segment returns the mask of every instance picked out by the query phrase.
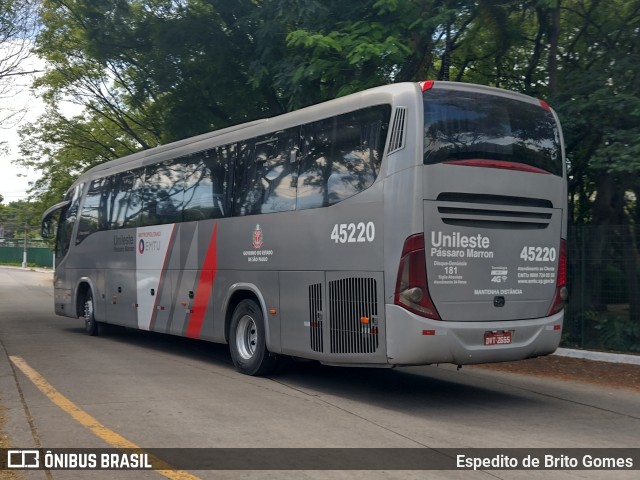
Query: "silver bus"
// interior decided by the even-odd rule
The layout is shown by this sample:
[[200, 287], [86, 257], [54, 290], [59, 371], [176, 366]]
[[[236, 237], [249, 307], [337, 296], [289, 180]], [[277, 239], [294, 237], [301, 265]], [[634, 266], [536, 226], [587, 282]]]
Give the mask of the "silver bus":
[[140, 152], [96, 166], [77, 178], [63, 201], [43, 214], [42, 232], [56, 235], [55, 313], [83, 319], [87, 334], [95, 336], [106, 323], [228, 344], [237, 370], [248, 375], [268, 374], [282, 355], [310, 359], [333, 365], [391, 366], [451, 363], [460, 365], [517, 360], [549, 354], [557, 348], [561, 337], [566, 286], [567, 187], [562, 134], [556, 114], [543, 101], [499, 89], [468, 84], [430, 81], [379, 87], [275, 117], [220, 130]]

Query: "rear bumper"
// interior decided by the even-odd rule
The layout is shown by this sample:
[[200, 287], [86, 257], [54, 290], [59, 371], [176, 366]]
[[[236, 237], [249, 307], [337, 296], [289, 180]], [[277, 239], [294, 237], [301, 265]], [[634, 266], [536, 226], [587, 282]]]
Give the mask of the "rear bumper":
[[[419, 317], [398, 306], [386, 304], [387, 357], [391, 365], [419, 365], [439, 363], [472, 364], [518, 360], [553, 353], [558, 347], [561, 337], [564, 312], [548, 317], [523, 320], [492, 322], [461, 322], [437, 321]], [[508, 330], [512, 332], [512, 343], [507, 345], [484, 346], [484, 332], [495, 330]]]

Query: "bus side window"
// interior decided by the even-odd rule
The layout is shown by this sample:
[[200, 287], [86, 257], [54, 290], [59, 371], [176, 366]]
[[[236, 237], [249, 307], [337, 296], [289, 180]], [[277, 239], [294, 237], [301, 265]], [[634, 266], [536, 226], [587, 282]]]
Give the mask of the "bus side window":
[[370, 187], [374, 182], [379, 172], [391, 110], [388, 104], [369, 108], [308, 124], [302, 127], [302, 140], [301, 144], [302, 158], [300, 164], [297, 205], [298, 209], [314, 208], [332, 205], [344, 200]]
[[297, 200], [297, 209], [306, 209], [322, 207], [330, 205], [327, 187], [327, 181], [332, 169], [333, 150], [336, 124], [334, 117], [302, 126], [301, 139], [301, 157], [299, 169]]
[[73, 230], [78, 214], [79, 204], [82, 191], [82, 185], [79, 185], [69, 194], [71, 202], [68, 207], [61, 211], [57, 229], [58, 229], [56, 245], [56, 264], [63, 259], [70, 247]]
[[106, 189], [102, 187], [107, 182], [107, 178], [92, 181], [86, 195], [81, 213], [75, 244], [79, 244], [91, 234], [106, 228], [104, 224], [106, 204], [104, 197]]
[[383, 116], [380, 111], [381, 106], [367, 109], [339, 116], [334, 149], [335, 153], [331, 174], [327, 180], [327, 188], [330, 205], [335, 204], [369, 188], [374, 182], [380, 170], [381, 153], [384, 143], [380, 144]]
[[246, 215], [287, 211], [295, 210], [296, 204], [297, 170], [297, 153], [299, 137], [299, 128], [293, 128], [257, 138], [254, 142], [246, 143], [241, 146], [241, 158], [237, 172], [235, 215]]
[[180, 163], [164, 162], [146, 168], [146, 173], [144, 185], [143, 211], [140, 222], [141, 226], [149, 226], [153, 225], [180, 222], [182, 215], [182, 207], [184, 191], [182, 179], [182, 169]]
[[136, 227], [139, 222], [143, 208], [144, 184], [143, 180], [144, 176], [144, 169], [139, 169], [129, 172], [125, 172], [115, 175], [112, 179], [112, 186], [107, 206], [109, 228], [114, 229]]
[[227, 215], [228, 209], [229, 188], [231, 168], [235, 154], [235, 145], [231, 144], [190, 155], [183, 160], [184, 195], [183, 221], [192, 221], [223, 217]]

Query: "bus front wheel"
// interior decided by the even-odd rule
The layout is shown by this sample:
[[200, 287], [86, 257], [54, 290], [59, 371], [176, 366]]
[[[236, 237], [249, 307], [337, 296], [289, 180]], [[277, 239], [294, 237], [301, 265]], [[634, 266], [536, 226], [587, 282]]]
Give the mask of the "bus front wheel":
[[94, 308], [94, 303], [93, 296], [91, 290], [87, 290], [84, 301], [83, 306], [83, 317], [85, 324], [85, 331], [88, 335], [93, 336], [98, 336], [100, 331], [99, 324], [95, 319]]
[[236, 369], [243, 374], [252, 375], [264, 375], [272, 372], [276, 365], [277, 357], [266, 349], [266, 332], [262, 310], [254, 300], [245, 299], [238, 304], [233, 313], [230, 327], [229, 344], [231, 356]]

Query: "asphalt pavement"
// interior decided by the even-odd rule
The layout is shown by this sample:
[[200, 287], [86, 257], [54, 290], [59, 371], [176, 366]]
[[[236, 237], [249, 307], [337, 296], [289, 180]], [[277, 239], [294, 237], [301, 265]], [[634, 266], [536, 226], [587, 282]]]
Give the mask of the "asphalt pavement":
[[[440, 447], [590, 447], [594, 448], [637, 447], [640, 443], [640, 408], [637, 393], [551, 379], [520, 376], [468, 368], [459, 372], [452, 366], [413, 367], [393, 370], [336, 368], [294, 365], [290, 372], [270, 378], [245, 377], [234, 371], [224, 346], [133, 331], [95, 339], [83, 335], [81, 322], [52, 314], [51, 271], [0, 268], [0, 348], [0, 402], [5, 408], [6, 423], [4, 429], [13, 446], [24, 448], [103, 447], [112, 441], [133, 440], [139, 445], [320, 447]], [[393, 475], [389, 472], [286, 473], [239, 472], [245, 478], [475, 478], [475, 472], [449, 471]], [[636, 356], [560, 349], [558, 354], [569, 356], [588, 355], [591, 360], [636, 363]], [[630, 472], [555, 472], [552, 478], [637, 478]], [[25, 478], [48, 479], [98, 478], [83, 472], [37, 471], [25, 472]], [[548, 478], [549, 472], [482, 473], [478, 478]], [[102, 472], [101, 478], [156, 478], [154, 472]], [[237, 478], [238, 472], [203, 472], [201, 478]], [[42, 380], [26, 375], [16, 357], [42, 374]], [[60, 401], [60, 395], [87, 416], [73, 416]]]

